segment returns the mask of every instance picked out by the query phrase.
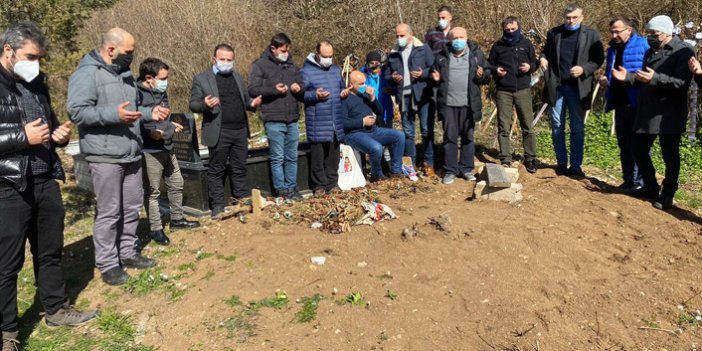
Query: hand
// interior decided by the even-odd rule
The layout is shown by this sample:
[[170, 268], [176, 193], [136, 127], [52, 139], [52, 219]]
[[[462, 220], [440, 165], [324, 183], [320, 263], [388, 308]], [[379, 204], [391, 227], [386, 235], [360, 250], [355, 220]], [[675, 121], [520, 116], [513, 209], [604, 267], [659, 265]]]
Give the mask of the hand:
[[607, 89], [609, 82], [605, 74], [602, 74], [600, 77], [599, 82], [600, 86], [604, 89]]
[[124, 108], [130, 104], [128, 101], [118, 105], [118, 111], [119, 119], [121, 123], [128, 124], [134, 123], [136, 121], [142, 116], [141, 112], [135, 111], [128, 111]]
[[440, 72], [436, 70], [434, 70], [431, 72], [431, 76], [432, 80], [437, 81], [437, 82], [440, 81]]
[[255, 98], [251, 100], [251, 102], [250, 106], [255, 109], [255, 108], [259, 107], [262, 103], [262, 95], [260, 95]]
[[540, 68], [545, 71], [548, 69], [549, 63], [547, 59], [545, 58], [540, 58]]
[[699, 59], [698, 61], [695, 57], [691, 57], [688, 63], [690, 69], [694, 75], [702, 75], [702, 64], [701, 66]]
[[152, 120], [157, 122], [160, 121], [166, 120], [170, 114], [170, 109], [166, 107], [162, 106], [155, 106], [152, 110]]
[[478, 66], [476, 70], [476, 78], [478, 79], [482, 79], [484, 74], [484, 70], [482, 66]]
[[175, 122], [171, 122], [172, 124], [175, 128], [175, 132], [178, 133], [182, 132], [184, 128], [181, 124]]
[[646, 67], [645, 70], [640, 70], [636, 72], [636, 80], [637, 80], [643, 83], [649, 83], [655, 75], [655, 71], [649, 67]]
[[496, 71], [498, 76], [498, 77], [503, 78], [505, 77], [507, 73], [506, 69], [502, 67], [498, 67]]
[[375, 123], [376, 118], [373, 116], [367, 116], [363, 118], [363, 126], [366, 127], [370, 127], [374, 125]]
[[615, 67], [612, 71], [612, 78], [618, 81], [624, 81], [626, 78], [628, 72], [627, 71], [623, 66]]
[[60, 145], [64, 144], [70, 140], [72, 122], [68, 121], [55, 129], [51, 135], [51, 140], [56, 144]]
[[286, 95], [288, 91], [288, 87], [283, 83], [278, 83], [275, 87], [279, 95]]
[[220, 101], [218, 97], [213, 97], [210, 95], [209, 95], [204, 98], [204, 102], [206, 106], [210, 109], [212, 109], [218, 105], [219, 105]]
[[423, 72], [424, 71], [420, 68], [415, 71], [411, 71], [410, 74], [411, 78], [413, 79], [417, 79], [421, 77]]
[[366, 88], [366, 92], [370, 97], [372, 102], [375, 98], [375, 88], [371, 87], [372, 86], [367, 86]]
[[340, 92], [340, 95], [341, 99], [346, 99], [349, 95], [351, 88], [352, 87], [348, 87]]
[[290, 88], [291, 92], [294, 94], [296, 94], [300, 92], [301, 90], [301, 88], [299, 84], [297, 83], [293, 83]]
[[318, 101], [323, 101], [327, 100], [330, 94], [330, 92], [326, 91], [322, 88], [318, 88], [317, 90], [316, 88], [316, 97]]
[[392, 78], [394, 82], [399, 84], [400, 83], [404, 80], [403, 76], [396, 72], [393, 72], [392, 74]]
[[47, 124], [43, 123], [42, 118], [37, 118], [37, 119], [25, 125], [24, 130], [28, 140], [29, 145], [37, 145], [45, 143], [49, 140], [49, 129]]
[[162, 140], [164, 135], [164, 131], [159, 129], [155, 129], [150, 132], [150, 135], [153, 140]]
[[526, 63], [522, 63], [519, 67], [519, 71], [522, 73], [528, 73], [531, 68], [530, 64]]
[[575, 78], [579, 78], [583, 73], [584, 71], [582, 67], [580, 66], [573, 66], [570, 70], [571, 77]]

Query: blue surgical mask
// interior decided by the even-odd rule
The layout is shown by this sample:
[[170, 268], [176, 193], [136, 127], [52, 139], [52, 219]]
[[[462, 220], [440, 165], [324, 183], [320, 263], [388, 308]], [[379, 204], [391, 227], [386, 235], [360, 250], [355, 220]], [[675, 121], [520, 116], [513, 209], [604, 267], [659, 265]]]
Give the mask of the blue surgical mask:
[[166, 91], [168, 86], [168, 81], [166, 80], [160, 80], [156, 79], [155, 82], [156, 83], [154, 89], [156, 91], [162, 93]]
[[578, 31], [576, 30], [580, 29], [581, 25], [580, 23], [572, 25], [566, 24], [564, 24], [565, 29], [569, 31]]
[[441, 30], [445, 30], [448, 26], [449, 24], [448, 20], [442, 19], [438, 21], [438, 26]]
[[452, 49], [457, 52], [461, 52], [465, 50], [466, 44], [466, 40], [462, 39], [454, 39], [451, 43]]
[[401, 38], [397, 38], [396, 43], [397, 43], [398, 47], [403, 48], [407, 46], [407, 37], [399, 37]]
[[364, 84], [360, 86], [359, 86], [357, 90], [360, 95], [361, 93], [361, 95], [366, 93], [366, 87], [368, 87]]
[[229, 73], [233, 71], [233, 63], [231, 62], [216, 61], [215, 66], [215, 67], [219, 73]]

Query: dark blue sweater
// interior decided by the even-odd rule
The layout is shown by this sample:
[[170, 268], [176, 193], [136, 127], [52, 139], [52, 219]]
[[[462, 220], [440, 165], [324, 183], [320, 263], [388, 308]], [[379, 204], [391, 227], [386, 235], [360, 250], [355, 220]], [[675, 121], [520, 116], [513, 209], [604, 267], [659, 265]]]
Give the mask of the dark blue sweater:
[[367, 93], [360, 96], [350, 93], [348, 97], [342, 102], [342, 117], [345, 134], [361, 131], [370, 131], [372, 129], [366, 129], [363, 125], [363, 118], [373, 115], [381, 119], [383, 112], [382, 106], [378, 99], [370, 102], [370, 97]]

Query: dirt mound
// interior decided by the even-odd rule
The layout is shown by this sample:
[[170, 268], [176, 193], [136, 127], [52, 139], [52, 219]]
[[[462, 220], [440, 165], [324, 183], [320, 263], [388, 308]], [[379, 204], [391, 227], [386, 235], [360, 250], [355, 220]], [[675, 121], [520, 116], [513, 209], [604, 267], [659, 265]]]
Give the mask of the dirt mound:
[[[655, 210], [650, 203], [616, 193], [610, 186], [594, 178], [580, 180], [558, 177], [548, 168], [534, 175], [522, 174], [524, 200], [517, 204], [465, 200], [471, 196], [473, 183], [458, 181], [448, 186], [426, 182], [427, 190], [400, 196], [380, 195], [400, 218], [372, 226], [358, 226], [338, 236], [310, 228], [307, 220], [273, 219], [270, 212], [242, 223], [235, 219], [209, 223], [199, 231], [173, 233], [172, 248], [147, 247], [145, 253], [159, 258], [158, 286], [142, 295], [94, 282], [81, 295], [121, 311], [130, 310], [143, 333], [140, 342], [167, 350], [616, 350], [699, 350], [702, 332], [697, 325], [697, 309], [702, 306], [701, 268], [700, 218], [683, 208], [667, 213]], [[312, 265], [310, 257], [326, 256], [324, 265]]]

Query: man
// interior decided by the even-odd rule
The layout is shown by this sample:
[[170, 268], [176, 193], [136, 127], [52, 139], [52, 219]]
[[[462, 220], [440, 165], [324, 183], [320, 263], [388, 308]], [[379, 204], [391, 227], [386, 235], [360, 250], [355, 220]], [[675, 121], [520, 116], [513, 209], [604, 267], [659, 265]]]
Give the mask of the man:
[[51, 105], [48, 89], [39, 62], [45, 53], [45, 37], [35, 23], [21, 22], [9, 26], [0, 38], [2, 49], [0, 60], [0, 221], [3, 227], [0, 231], [0, 325], [2, 333], [2, 351], [18, 351], [17, 277], [23, 266], [25, 257], [25, 241], [30, 242], [39, 300], [46, 314], [45, 319], [48, 326], [77, 325], [92, 319], [97, 315], [96, 311], [79, 312], [70, 306], [61, 265], [63, 245], [63, 233], [65, 212], [57, 179], [65, 180], [65, 175], [55, 148], [65, 146], [71, 137], [70, 122], [60, 125]]
[[[584, 121], [585, 111], [590, 109], [595, 71], [604, 63], [604, 49], [597, 31], [582, 24], [584, 17], [582, 8], [572, 4], [565, 7], [564, 14], [564, 24], [553, 28], [547, 34], [546, 43], [540, 58], [540, 66], [545, 71], [544, 76], [545, 83], [543, 95], [544, 102], [551, 106], [550, 113], [551, 117], [552, 139], [557, 160], [557, 174], [583, 177], [582, 166], [584, 147]], [[566, 108], [570, 119], [570, 168], [568, 168], [568, 153], [565, 140], [565, 122]]]
[[311, 175], [314, 196], [319, 197], [338, 188], [338, 170], [340, 150], [339, 140], [343, 140], [344, 133], [343, 122], [341, 118], [342, 100], [348, 96], [349, 92], [345, 87], [339, 67], [333, 63], [333, 56], [334, 52], [332, 44], [327, 41], [322, 41], [317, 44], [315, 53], [310, 53], [305, 61], [301, 74], [306, 89], [304, 95], [305, 112], [307, 137], [311, 145]]
[[[164, 245], [170, 244], [170, 240], [163, 230], [163, 224], [161, 220], [159, 204], [161, 178], [165, 178], [170, 209], [170, 231], [185, 228], [195, 228], [200, 226], [199, 222], [186, 220], [183, 215], [183, 186], [184, 182], [177, 159], [172, 151], [173, 147], [173, 134], [183, 131], [183, 126], [167, 119], [162, 121], [142, 123], [141, 131], [143, 142], [144, 165], [146, 172], [144, 188], [146, 196], [147, 206], [146, 206], [150, 224], [150, 236], [157, 244]], [[141, 107], [150, 108], [156, 106], [169, 106], [167, 87], [169, 72], [169, 66], [158, 58], [147, 58], [139, 65], [139, 75], [137, 83], [138, 91], [138, 100]]]
[[[650, 49], [646, 52], [642, 69], [631, 73], [623, 67], [616, 67], [612, 72], [613, 79], [623, 82], [627, 85], [636, 85], [640, 87], [635, 121], [633, 127], [635, 133], [633, 143], [635, 159], [643, 180], [643, 188], [632, 191], [635, 196], [656, 199], [654, 205], [657, 209], [666, 210], [673, 206], [673, 199], [678, 187], [678, 180], [680, 169], [680, 142], [682, 133], [685, 132], [688, 115], [688, 90], [693, 76], [688, 66], [690, 59], [694, 57], [694, 51], [685, 43], [673, 35], [674, 24], [668, 16], [655, 16], [647, 24], [647, 39]], [[658, 136], [665, 166], [665, 178], [661, 188], [657, 182], [655, 169], [650, 156], [650, 149]]]
[[607, 101], [605, 111], [615, 110], [615, 130], [620, 152], [620, 159], [624, 181], [619, 187], [626, 190], [639, 188], [644, 185], [634, 158], [634, 152], [632, 148], [632, 141], [634, 133], [633, 126], [636, 115], [637, 101], [639, 90], [638, 86], [626, 86], [622, 81], [612, 80], [612, 71], [620, 66], [631, 72], [635, 72], [643, 68], [644, 56], [649, 47], [646, 38], [639, 36], [632, 27], [631, 22], [628, 18], [619, 16], [610, 21], [610, 32], [612, 36], [607, 53], [605, 72], [600, 79], [601, 86], [607, 89], [605, 95]]
[[383, 64], [381, 52], [377, 51], [372, 51], [366, 54], [366, 64], [359, 69], [366, 77], [366, 85], [373, 88], [375, 98], [380, 100], [383, 110], [383, 114], [376, 122], [377, 126], [389, 128], [393, 128], [394, 108], [391, 98], [394, 94], [393, 89], [388, 87], [388, 82], [384, 79], [387, 66]]
[[365, 84], [366, 78], [364, 74], [359, 71], [353, 71], [350, 75], [350, 94], [342, 103], [342, 114], [345, 137], [344, 142], [353, 148], [369, 156], [371, 168], [371, 182], [376, 182], [385, 179], [381, 165], [381, 161], [384, 146], [389, 146], [391, 154], [390, 177], [404, 177], [402, 171], [402, 158], [405, 140], [402, 132], [392, 129], [375, 126], [376, 118], [382, 115], [382, 107], [375, 95], [374, 89], [369, 87]]
[[250, 73], [248, 92], [251, 97], [262, 96], [262, 100], [260, 116], [264, 124], [270, 147], [270, 161], [274, 188], [277, 195], [297, 201], [303, 199], [297, 188], [297, 153], [299, 141], [299, 113], [298, 102], [304, 99], [304, 83], [290, 53], [291, 41], [285, 33], [278, 33], [271, 40], [269, 47], [265, 49], [261, 57], [253, 63]]
[[451, 7], [443, 5], [438, 8], [437, 15], [438, 21], [436, 27], [429, 29], [425, 35], [425, 42], [430, 48], [435, 56], [441, 54], [446, 46], [450, 42], [449, 33], [452, 28], [451, 25], [452, 18]]
[[208, 192], [212, 219], [222, 219], [227, 213], [226, 208], [227, 202], [224, 191], [227, 160], [231, 168], [230, 181], [231, 195], [236, 203], [243, 202], [249, 195], [246, 180], [246, 165], [248, 154], [248, 140], [250, 132], [246, 110], [252, 111], [261, 104], [261, 97], [251, 99], [246, 91], [246, 83], [240, 74], [234, 70], [234, 50], [229, 44], [220, 44], [215, 47], [211, 61], [212, 66], [194, 77], [189, 104], [191, 111], [203, 114], [202, 135], [202, 144], [209, 147], [209, 158], [207, 172]]
[[537, 169], [536, 148], [536, 136], [533, 126], [533, 113], [531, 87], [531, 75], [538, 67], [535, 50], [531, 42], [521, 34], [520, 24], [517, 18], [510, 16], [502, 21], [503, 37], [492, 46], [489, 54], [488, 61], [495, 69], [494, 74], [496, 86], [496, 102], [498, 113], [498, 139], [500, 151], [499, 158], [502, 164], [509, 167], [512, 162], [512, 153], [510, 143], [510, 136], [512, 121], [512, 112], [515, 107], [521, 128], [524, 151], [524, 165], [529, 173], [535, 173]]
[[[482, 103], [480, 86], [489, 82], [491, 72], [486, 67], [485, 57], [479, 46], [474, 42], [468, 40], [466, 29], [459, 27], [454, 27], [450, 33], [451, 44], [437, 59], [431, 74], [431, 78], [438, 87], [437, 104], [439, 114], [443, 123], [444, 135], [445, 173], [442, 183], [447, 184], [452, 184], [457, 176], [472, 181], [476, 179], [473, 174], [475, 146], [473, 136], [475, 123], [482, 119]], [[458, 158], [458, 137], [461, 137], [460, 162]]]
[[410, 156], [416, 166], [417, 162], [415, 138], [415, 117], [419, 115], [421, 135], [421, 146], [424, 151], [424, 158], [421, 169], [429, 176], [435, 175], [433, 168], [433, 128], [434, 124], [433, 117], [429, 113], [429, 105], [433, 91], [427, 84], [429, 77], [429, 72], [434, 62], [434, 56], [431, 50], [418, 39], [414, 37], [410, 26], [403, 23], [396, 26], [396, 45], [388, 57], [389, 68], [386, 72], [386, 79], [396, 91], [396, 100], [400, 105], [402, 117], [402, 124], [405, 135], [405, 156]]
[[96, 266], [100, 270], [103, 281], [111, 285], [124, 284], [130, 276], [122, 268], [133, 268], [142, 269], [154, 266], [156, 262], [137, 253], [137, 238], [136, 233], [143, 196], [140, 125], [142, 119], [157, 121], [163, 120], [171, 113], [167, 107], [157, 106], [150, 108], [138, 106], [136, 84], [130, 69], [136, 42], [132, 35], [120, 28], [113, 28], [104, 34], [100, 48], [87, 53], [69, 80], [67, 109], [71, 120], [78, 126], [80, 147], [88, 162], [96, 199], [96, 210], [93, 232]]
[[702, 86], [702, 66], [697, 58], [693, 56], [689, 61], [688, 64], [690, 71], [694, 74], [694, 78], [698, 86]]

